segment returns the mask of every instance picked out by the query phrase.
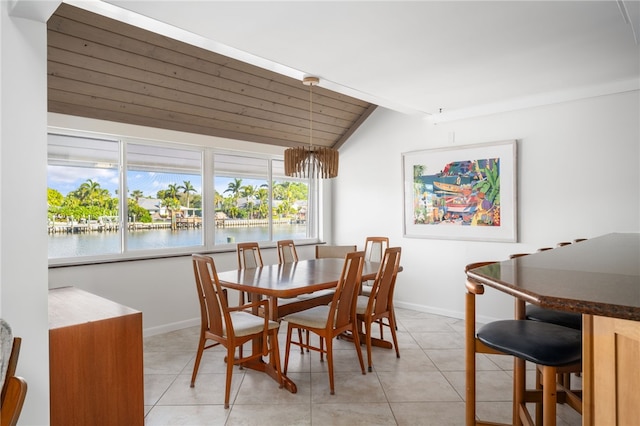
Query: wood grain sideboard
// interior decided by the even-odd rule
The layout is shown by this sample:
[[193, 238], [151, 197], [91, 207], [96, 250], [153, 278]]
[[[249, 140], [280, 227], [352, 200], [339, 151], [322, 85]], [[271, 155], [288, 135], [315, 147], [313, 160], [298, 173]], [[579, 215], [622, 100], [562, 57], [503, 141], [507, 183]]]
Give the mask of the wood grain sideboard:
[[133, 309], [73, 287], [65, 287], [49, 290], [50, 406], [50, 417], [52, 426], [95, 425], [126, 425], [135, 426], [144, 424], [144, 385], [143, 366], [142, 313]]

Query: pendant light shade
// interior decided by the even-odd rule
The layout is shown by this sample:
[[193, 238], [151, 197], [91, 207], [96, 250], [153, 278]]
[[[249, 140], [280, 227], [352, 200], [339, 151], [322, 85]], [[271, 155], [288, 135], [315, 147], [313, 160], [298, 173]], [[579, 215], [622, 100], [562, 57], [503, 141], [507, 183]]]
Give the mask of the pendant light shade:
[[328, 147], [321, 147], [313, 146], [313, 131], [312, 108], [313, 103], [312, 94], [312, 87], [320, 82], [317, 77], [304, 77], [303, 84], [310, 86], [310, 116], [309, 121], [310, 125], [309, 134], [310, 141], [308, 146], [302, 146], [289, 148], [285, 150], [284, 157], [285, 175], [292, 177], [303, 178], [309, 178], [313, 177], [322, 179], [333, 178], [338, 175], [339, 155], [338, 150]]

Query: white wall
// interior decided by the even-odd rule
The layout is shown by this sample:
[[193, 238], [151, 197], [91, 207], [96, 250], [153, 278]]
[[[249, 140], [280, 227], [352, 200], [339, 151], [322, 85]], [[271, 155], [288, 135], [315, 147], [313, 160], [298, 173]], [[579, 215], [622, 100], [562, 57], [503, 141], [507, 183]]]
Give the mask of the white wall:
[[0, 107], [0, 315], [9, 322], [15, 335], [23, 339], [16, 373], [25, 378], [28, 384], [28, 391], [20, 419], [20, 425], [46, 425], [49, 421], [49, 375], [46, 224], [42, 219], [46, 213], [46, 70], [46, 26], [45, 22], [8, 15], [9, 2], [1, 1], [0, 6], [0, 77], [1, 102]]
[[[366, 235], [387, 235], [392, 245], [403, 246], [402, 263], [404, 270], [399, 276], [395, 299], [397, 305], [463, 318], [464, 309], [464, 265], [481, 260], [504, 260], [512, 253], [534, 251], [538, 248], [581, 237], [592, 237], [612, 232], [640, 232], [640, 177], [639, 172], [640, 94], [635, 92], [604, 96], [476, 118], [436, 124], [382, 109], [377, 110], [341, 149], [341, 173], [334, 185], [334, 217], [333, 238], [338, 243], [363, 243]], [[505, 140], [518, 140], [519, 171], [518, 176], [519, 243], [494, 243], [404, 238], [401, 154], [409, 151]], [[479, 308], [479, 314], [485, 319], [511, 316], [513, 306], [505, 295], [487, 294]]]
[[[144, 336], [148, 336], [200, 324], [200, 314], [191, 260], [188, 256], [160, 259], [131, 261], [93, 265], [54, 268], [49, 270], [49, 288], [73, 286], [141, 311], [143, 315]], [[219, 272], [237, 269], [237, 257], [235, 252], [222, 252], [212, 254]], [[265, 264], [274, 264], [278, 261], [276, 248], [262, 248], [261, 253]], [[301, 259], [313, 258], [315, 251], [313, 246], [298, 247], [298, 254]], [[237, 301], [237, 296], [229, 294], [230, 303]]]

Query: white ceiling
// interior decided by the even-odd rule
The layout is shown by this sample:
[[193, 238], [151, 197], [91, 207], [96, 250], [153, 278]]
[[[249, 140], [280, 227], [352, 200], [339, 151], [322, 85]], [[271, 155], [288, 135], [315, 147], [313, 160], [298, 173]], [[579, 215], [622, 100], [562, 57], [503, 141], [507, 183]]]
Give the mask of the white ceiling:
[[127, 1], [88, 2], [72, 0], [68, 2], [252, 63], [301, 79], [304, 74], [321, 77], [321, 86], [405, 113], [449, 114], [482, 108], [509, 109], [525, 104], [546, 103], [558, 99], [633, 90], [640, 88], [640, 25], [640, 1], [619, 1], [431, 1], [319, 1]]

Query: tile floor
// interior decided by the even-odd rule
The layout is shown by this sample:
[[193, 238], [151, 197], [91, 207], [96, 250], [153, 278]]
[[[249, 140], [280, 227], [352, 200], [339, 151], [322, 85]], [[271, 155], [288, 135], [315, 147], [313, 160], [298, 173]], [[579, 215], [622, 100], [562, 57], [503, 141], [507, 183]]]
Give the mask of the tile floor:
[[[397, 308], [398, 334], [401, 358], [396, 358], [394, 350], [373, 348], [373, 372], [362, 376], [353, 344], [339, 339], [334, 346], [335, 362], [335, 395], [330, 395], [326, 363], [320, 362], [318, 353], [300, 353], [298, 348], [292, 347], [288, 374], [297, 384], [298, 392], [293, 395], [263, 373], [247, 370], [234, 369], [229, 410], [223, 408], [225, 375], [224, 350], [218, 347], [205, 351], [195, 387], [189, 387], [198, 338], [198, 327], [193, 327], [144, 339], [145, 391], [145, 424], [149, 426], [162, 425], [265, 425], [439, 425], [464, 425], [464, 324], [462, 320]], [[478, 360], [478, 416], [484, 420], [511, 422], [511, 374], [512, 362], [510, 357], [479, 355]], [[568, 407], [560, 405], [558, 409], [558, 426], [581, 425], [581, 416]], [[286, 338], [286, 323], [281, 324], [279, 342], [283, 364]], [[366, 368], [366, 351], [363, 345], [363, 353]]]

